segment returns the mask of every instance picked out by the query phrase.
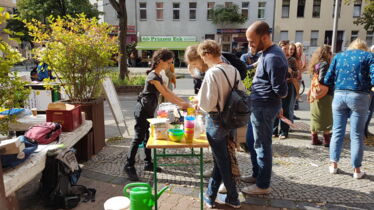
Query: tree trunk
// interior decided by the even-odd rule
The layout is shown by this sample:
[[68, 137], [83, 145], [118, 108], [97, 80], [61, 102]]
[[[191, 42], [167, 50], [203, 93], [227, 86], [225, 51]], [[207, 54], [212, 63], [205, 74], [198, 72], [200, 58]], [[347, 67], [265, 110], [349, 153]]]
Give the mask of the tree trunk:
[[120, 49], [119, 54], [120, 52], [119, 64], [120, 72], [119, 76], [121, 80], [124, 80], [126, 76], [127, 78], [129, 73], [127, 63], [126, 43], [127, 31], [127, 17], [126, 4], [126, 0], [119, 0], [119, 6], [121, 10], [121, 14], [119, 14], [119, 35]]

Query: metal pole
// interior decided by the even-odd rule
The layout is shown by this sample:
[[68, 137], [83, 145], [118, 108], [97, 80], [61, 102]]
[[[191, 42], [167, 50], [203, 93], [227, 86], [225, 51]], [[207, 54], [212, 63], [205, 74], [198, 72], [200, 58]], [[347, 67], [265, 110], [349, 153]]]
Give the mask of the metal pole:
[[335, 0], [334, 17], [333, 29], [332, 42], [332, 53], [335, 54], [336, 52], [336, 42], [337, 34], [338, 20], [339, 16], [338, 12], [340, 8], [339, 7], [340, 0]]

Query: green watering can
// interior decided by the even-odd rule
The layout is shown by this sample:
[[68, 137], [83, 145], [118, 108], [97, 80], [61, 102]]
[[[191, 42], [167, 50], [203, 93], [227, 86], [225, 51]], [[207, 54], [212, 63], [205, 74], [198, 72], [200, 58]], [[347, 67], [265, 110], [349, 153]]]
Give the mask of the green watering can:
[[124, 196], [130, 198], [130, 210], [151, 210], [154, 205], [156, 201], [167, 188], [168, 190], [168, 186], [166, 186], [160, 190], [157, 194], [158, 195], [153, 195], [151, 186], [147, 183], [131, 183], [127, 185], [126, 185], [123, 190]]

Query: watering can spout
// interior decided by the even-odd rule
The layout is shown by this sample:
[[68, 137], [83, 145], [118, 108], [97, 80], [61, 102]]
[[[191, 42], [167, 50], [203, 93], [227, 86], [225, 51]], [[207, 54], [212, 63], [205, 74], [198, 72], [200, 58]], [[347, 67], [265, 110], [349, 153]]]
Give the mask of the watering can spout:
[[168, 186], [166, 186], [160, 190], [157, 194], [156, 196], [155, 194], [156, 198], [156, 199], [160, 199], [159, 198], [168, 188]]

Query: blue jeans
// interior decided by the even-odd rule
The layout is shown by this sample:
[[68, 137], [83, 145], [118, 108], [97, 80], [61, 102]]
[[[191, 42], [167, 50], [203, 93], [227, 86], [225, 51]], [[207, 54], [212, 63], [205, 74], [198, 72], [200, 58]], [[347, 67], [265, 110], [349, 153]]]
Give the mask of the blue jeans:
[[374, 92], [371, 92], [371, 100], [368, 113], [368, 117], [366, 121], [365, 128], [365, 134], [367, 137], [369, 132], [368, 129], [373, 113], [374, 109]]
[[256, 183], [257, 187], [265, 189], [269, 187], [271, 178], [272, 166], [272, 131], [274, 123], [275, 118], [280, 109], [280, 105], [277, 106], [269, 107], [252, 106], [252, 112], [250, 117], [253, 130], [254, 143], [249, 142], [249, 150], [256, 150], [256, 157], [251, 157], [253, 168], [256, 172], [252, 175], [256, 175]]
[[[253, 128], [251, 122], [248, 123], [248, 124], [246, 136], [246, 142], [247, 146], [250, 156], [250, 160], [252, 164], [252, 172], [252, 177], [257, 177], [258, 171], [257, 157], [256, 152], [254, 148], [254, 141]], [[257, 163], [255, 164], [252, 163]]]
[[332, 138], [330, 144], [330, 161], [335, 162], [339, 161], [344, 139], [348, 117], [350, 119], [350, 123], [351, 129], [350, 133], [351, 147], [351, 163], [354, 168], [360, 168], [363, 156], [363, 148], [364, 132], [365, 124], [369, 107], [370, 98], [370, 94], [364, 92], [348, 91], [338, 90], [334, 92], [334, 97], [332, 105], [333, 119], [333, 132]]
[[238, 194], [235, 182], [232, 175], [230, 157], [229, 158], [228, 148], [227, 144], [229, 139], [230, 133], [234, 131], [223, 128], [217, 113], [213, 115], [209, 114], [206, 118], [206, 130], [207, 138], [211, 148], [214, 162], [213, 172], [208, 184], [207, 194], [211, 200], [215, 200], [218, 192], [219, 187], [222, 180], [227, 190], [227, 195], [226, 202], [234, 202], [238, 201]]
[[[288, 83], [288, 93], [286, 98], [282, 99], [282, 101], [283, 115], [287, 118], [293, 122], [295, 104], [296, 100], [296, 90], [293, 84], [294, 83]], [[288, 137], [289, 131], [289, 125], [279, 120], [278, 116], [274, 122], [273, 134], [275, 135], [279, 134]], [[278, 133], [278, 129], [280, 123], [280, 130]]]

